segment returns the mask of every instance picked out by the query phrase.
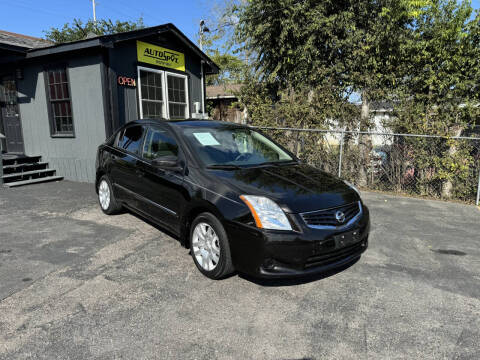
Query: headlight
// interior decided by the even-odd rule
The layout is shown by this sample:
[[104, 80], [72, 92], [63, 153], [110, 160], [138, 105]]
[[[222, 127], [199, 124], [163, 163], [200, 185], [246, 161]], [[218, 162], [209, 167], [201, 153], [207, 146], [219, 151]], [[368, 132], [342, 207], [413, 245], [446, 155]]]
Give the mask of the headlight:
[[345, 180], [343, 180], [345, 184], [351, 188], [360, 196], [360, 192], [354, 185], [349, 182]]
[[240, 197], [249, 208], [255, 221], [257, 227], [259, 228], [281, 230], [292, 230], [290, 223], [282, 209], [273, 201], [266, 197], [249, 195], [241, 195]]

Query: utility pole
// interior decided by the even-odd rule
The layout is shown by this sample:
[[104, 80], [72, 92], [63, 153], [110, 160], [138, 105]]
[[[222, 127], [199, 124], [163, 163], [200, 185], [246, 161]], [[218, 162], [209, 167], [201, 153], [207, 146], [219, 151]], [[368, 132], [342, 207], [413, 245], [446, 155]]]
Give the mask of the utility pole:
[[211, 32], [205, 24], [205, 20], [201, 20], [199, 24], [199, 44], [200, 50], [204, 51], [203, 50], [203, 36], [205, 32]]
[[93, 18], [95, 25], [96, 23], [96, 0], [91, 0], [92, 2], [93, 14]]
[[[203, 36], [205, 32], [211, 32], [205, 24], [205, 20], [201, 20], [199, 24], [199, 46], [201, 51], [203, 51]], [[204, 60], [201, 60], [201, 86], [202, 106], [202, 116], [205, 117], [205, 107], [204, 78], [204, 72], [203, 70]]]

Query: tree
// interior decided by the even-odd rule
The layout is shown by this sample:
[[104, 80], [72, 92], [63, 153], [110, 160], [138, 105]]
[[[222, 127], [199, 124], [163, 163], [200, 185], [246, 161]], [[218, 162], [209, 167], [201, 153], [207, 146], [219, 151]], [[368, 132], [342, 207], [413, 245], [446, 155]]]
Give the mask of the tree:
[[224, 0], [220, 1], [209, 1], [209, 9], [206, 24], [208, 24], [209, 31], [199, 35], [198, 41], [202, 43], [203, 50], [220, 68], [219, 74], [209, 75], [206, 80], [206, 85], [217, 85], [236, 84], [241, 83], [244, 79], [245, 71], [247, 67], [246, 61], [239, 56], [236, 51], [237, 46], [233, 35], [232, 20], [230, 16], [232, 12], [232, 7], [236, 6], [238, 0]]
[[[474, 15], [469, 1], [440, 0], [432, 2], [427, 11], [418, 17], [410, 39], [405, 45], [405, 57], [409, 60], [402, 63], [404, 77], [400, 78], [393, 94], [396, 102], [394, 119], [387, 125], [395, 131], [426, 134], [438, 134], [448, 137], [461, 135], [465, 129], [477, 123], [480, 118], [479, 100], [480, 38], [480, 16], [478, 12]], [[478, 158], [472, 142], [443, 139], [424, 141], [412, 139], [406, 142], [416, 161], [413, 165], [417, 169], [426, 169], [426, 173], [420, 171], [416, 173], [415, 184], [420, 193], [438, 192], [443, 197], [467, 198], [475, 192], [476, 178], [471, 173]]]
[[[361, 94], [362, 106], [360, 130], [368, 130], [370, 126], [369, 117], [369, 103], [385, 95], [385, 91], [394, 81], [395, 69], [401, 59], [400, 46], [408, 32], [406, 10], [385, 11], [385, 1], [341, 1], [329, 0], [325, 1], [305, 0], [252, 0], [245, 6], [236, 9], [239, 22], [236, 33], [238, 39], [249, 52], [256, 55], [254, 62], [259, 81], [266, 84], [274, 93], [288, 89], [298, 92], [304, 89], [313, 89], [321, 93], [332, 93], [336, 95], [335, 103], [346, 105], [350, 94], [356, 92]], [[365, 163], [371, 148], [368, 137], [361, 136], [362, 151]], [[361, 183], [366, 181], [366, 169], [359, 168]], [[334, 118], [339, 119], [340, 113]], [[349, 123], [352, 128], [357, 126]]]
[[118, 20], [114, 22], [110, 19], [102, 19], [95, 22], [91, 19], [84, 24], [81, 19], [74, 19], [72, 23], [73, 24], [67, 23], [61, 28], [50, 28], [50, 30], [44, 31], [46, 39], [55, 43], [63, 43], [73, 41], [81, 40], [86, 38], [88, 34], [92, 33], [96, 35], [105, 35], [131, 31], [145, 27], [142, 18], [139, 18], [136, 22], [128, 21], [122, 22]]
[[[237, 41], [243, 44], [243, 48], [256, 56], [253, 62], [256, 73], [252, 78], [271, 92], [271, 97], [290, 92], [307, 94], [307, 99], [315, 99], [311, 92], [328, 94], [329, 89], [334, 95], [336, 118], [343, 116], [340, 111], [347, 103], [346, 99], [353, 92], [360, 94], [362, 102], [360, 121], [351, 125], [367, 131], [371, 128], [369, 107], [372, 101], [389, 99], [394, 104], [397, 117], [390, 128], [401, 131], [453, 135], [462, 128], [459, 124], [473, 123], [478, 119], [479, 49], [479, 16], [471, 20], [472, 10], [469, 1], [443, 0], [354, 0], [339, 1], [291, 0], [252, 0], [233, 9], [239, 20], [236, 29]], [[361, 186], [366, 184], [366, 167], [372, 146], [368, 135], [360, 135], [357, 152], [359, 166], [356, 180]], [[445, 145], [444, 155], [451, 158], [455, 154], [466, 154]], [[430, 152], [424, 152], [427, 161], [441, 161], [432, 157]], [[451, 171], [444, 170], [443, 179], [454, 176]], [[308, 117], [317, 124], [323, 123], [318, 117]]]
[[239, 57], [233, 54], [226, 52], [222, 53], [219, 49], [213, 50], [207, 50], [207, 53], [211, 58], [220, 68], [220, 73], [208, 76], [206, 82], [207, 86], [210, 85], [222, 85], [234, 83], [241, 83], [244, 78], [244, 74], [246, 65]]
[[472, 19], [473, 10], [469, 1], [441, 0], [433, 2], [427, 11], [417, 19], [411, 38], [405, 44], [405, 59], [399, 72], [405, 76], [399, 77], [393, 94], [397, 103], [397, 117], [395, 123], [396, 130], [447, 135], [453, 135], [458, 129], [474, 123], [478, 115], [479, 85], [480, 48], [479, 35], [480, 13]]

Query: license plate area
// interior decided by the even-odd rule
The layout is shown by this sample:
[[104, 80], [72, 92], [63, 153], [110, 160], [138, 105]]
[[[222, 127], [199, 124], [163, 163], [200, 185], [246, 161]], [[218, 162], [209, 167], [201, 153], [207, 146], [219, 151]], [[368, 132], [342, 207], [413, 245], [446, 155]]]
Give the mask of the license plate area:
[[359, 229], [347, 232], [332, 236], [335, 242], [336, 248], [339, 249], [346, 247], [360, 241], [361, 237], [360, 234], [360, 233]]

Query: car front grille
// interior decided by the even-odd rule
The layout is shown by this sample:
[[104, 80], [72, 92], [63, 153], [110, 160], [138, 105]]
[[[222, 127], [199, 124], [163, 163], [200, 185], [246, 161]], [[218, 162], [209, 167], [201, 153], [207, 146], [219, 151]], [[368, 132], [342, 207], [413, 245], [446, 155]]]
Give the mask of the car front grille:
[[367, 240], [363, 240], [363, 241], [345, 248], [335, 251], [310, 257], [306, 261], [304, 267], [306, 269], [327, 265], [334, 262], [339, 261], [350, 256], [358, 254], [358, 255], [365, 250], [367, 244]]
[[[360, 202], [356, 202], [338, 207], [322, 210], [305, 213], [300, 214], [303, 219], [308, 226], [313, 227], [340, 227], [346, 224], [359, 214], [361, 210], [361, 206]], [[336, 216], [342, 214], [344, 216]]]

